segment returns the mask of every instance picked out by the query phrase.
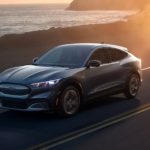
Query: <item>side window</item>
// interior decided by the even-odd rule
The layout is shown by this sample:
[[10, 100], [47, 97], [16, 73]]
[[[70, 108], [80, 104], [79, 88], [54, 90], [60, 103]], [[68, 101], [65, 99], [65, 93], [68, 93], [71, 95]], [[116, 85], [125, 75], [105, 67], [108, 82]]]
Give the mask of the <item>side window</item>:
[[109, 49], [109, 50], [108, 54], [109, 52], [110, 62], [113, 62], [118, 61], [122, 59], [123, 59], [128, 55], [126, 53], [120, 50], [116, 49]]
[[109, 57], [107, 51], [109, 50], [105, 49], [99, 49], [95, 51], [92, 55], [90, 59], [91, 60], [98, 60], [102, 62], [102, 64], [109, 63]]

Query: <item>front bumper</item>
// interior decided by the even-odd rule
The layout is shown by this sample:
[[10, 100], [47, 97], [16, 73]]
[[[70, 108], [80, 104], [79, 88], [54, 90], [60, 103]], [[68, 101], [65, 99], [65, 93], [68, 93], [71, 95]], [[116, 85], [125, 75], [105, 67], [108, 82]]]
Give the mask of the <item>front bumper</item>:
[[[7, 89], [3, 90], [0, 91], [0, 108], [3, 109], [13, 110], [22, 111], [48, 111], [53, 109], [52, 107], [53, 101], [56, 97], [55, 98], [56, 92], [54, 90], [46, 89], [31, 89], [31, 92], [27, 93], [20, 92], [16, 91], [19, 90], [15, 88], [15, 93], [12, 89], [8, 91]], [[21, 89], [20, 86], [19, 88]]]
[[12, 106], [8, 105], [4, 105], [1, 101], [0, 103], [0, 109], [14, 110], [21, 111], [34, 112], [45, 111], [49, 111], [49, 107], [48, 103], [44, 102], [35, 103], [30, 105], [26, 108], [23, 108], [19, 107], [12, 105], [14, 106], [10, 105]]

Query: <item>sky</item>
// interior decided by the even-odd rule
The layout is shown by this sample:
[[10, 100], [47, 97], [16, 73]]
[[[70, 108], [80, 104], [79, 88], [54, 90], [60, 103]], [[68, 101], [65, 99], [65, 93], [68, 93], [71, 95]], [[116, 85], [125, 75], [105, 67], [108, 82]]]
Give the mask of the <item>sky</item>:
[[30, 4], [36, 3], [34, 4], [39, 3], [45, 3], [43, 4], [48, 3], [68, 3], [72, 1], [73, 0], [0, 0], [0, 4], [21, 4], [32, 3]]

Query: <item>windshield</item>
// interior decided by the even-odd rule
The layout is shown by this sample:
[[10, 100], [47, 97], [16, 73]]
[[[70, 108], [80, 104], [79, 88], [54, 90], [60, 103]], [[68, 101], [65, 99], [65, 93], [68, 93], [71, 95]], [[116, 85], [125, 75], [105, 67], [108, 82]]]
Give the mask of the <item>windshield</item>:
[[91, 50], [86, 46], [79, 46], [75, 45], [77, 46], [60, 46], [56, 47], [49, 51], [41, 57], [35, 62], [35, 65], [53, 66], [57, 66], [64, 67], [74, 68], [83, 66], [83, 65], [87, 58], [90, 53]]

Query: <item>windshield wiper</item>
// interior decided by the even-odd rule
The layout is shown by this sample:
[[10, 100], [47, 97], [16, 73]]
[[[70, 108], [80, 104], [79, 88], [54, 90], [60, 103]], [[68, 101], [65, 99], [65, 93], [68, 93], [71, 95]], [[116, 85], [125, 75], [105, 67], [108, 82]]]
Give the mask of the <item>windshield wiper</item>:
[[57, 64], [34, 64], [32, 65], [44, 66], [48, 66], [61, 67], [66, 67], [68, 66]]
[[66, 67], [68, 66], [62, 65], [55, 65], [53, 66], [62, 67]]
[[43, 66], [48, 66], [61, 67], [65, 67], [67, 66], [56, 64], [43, 64]]

